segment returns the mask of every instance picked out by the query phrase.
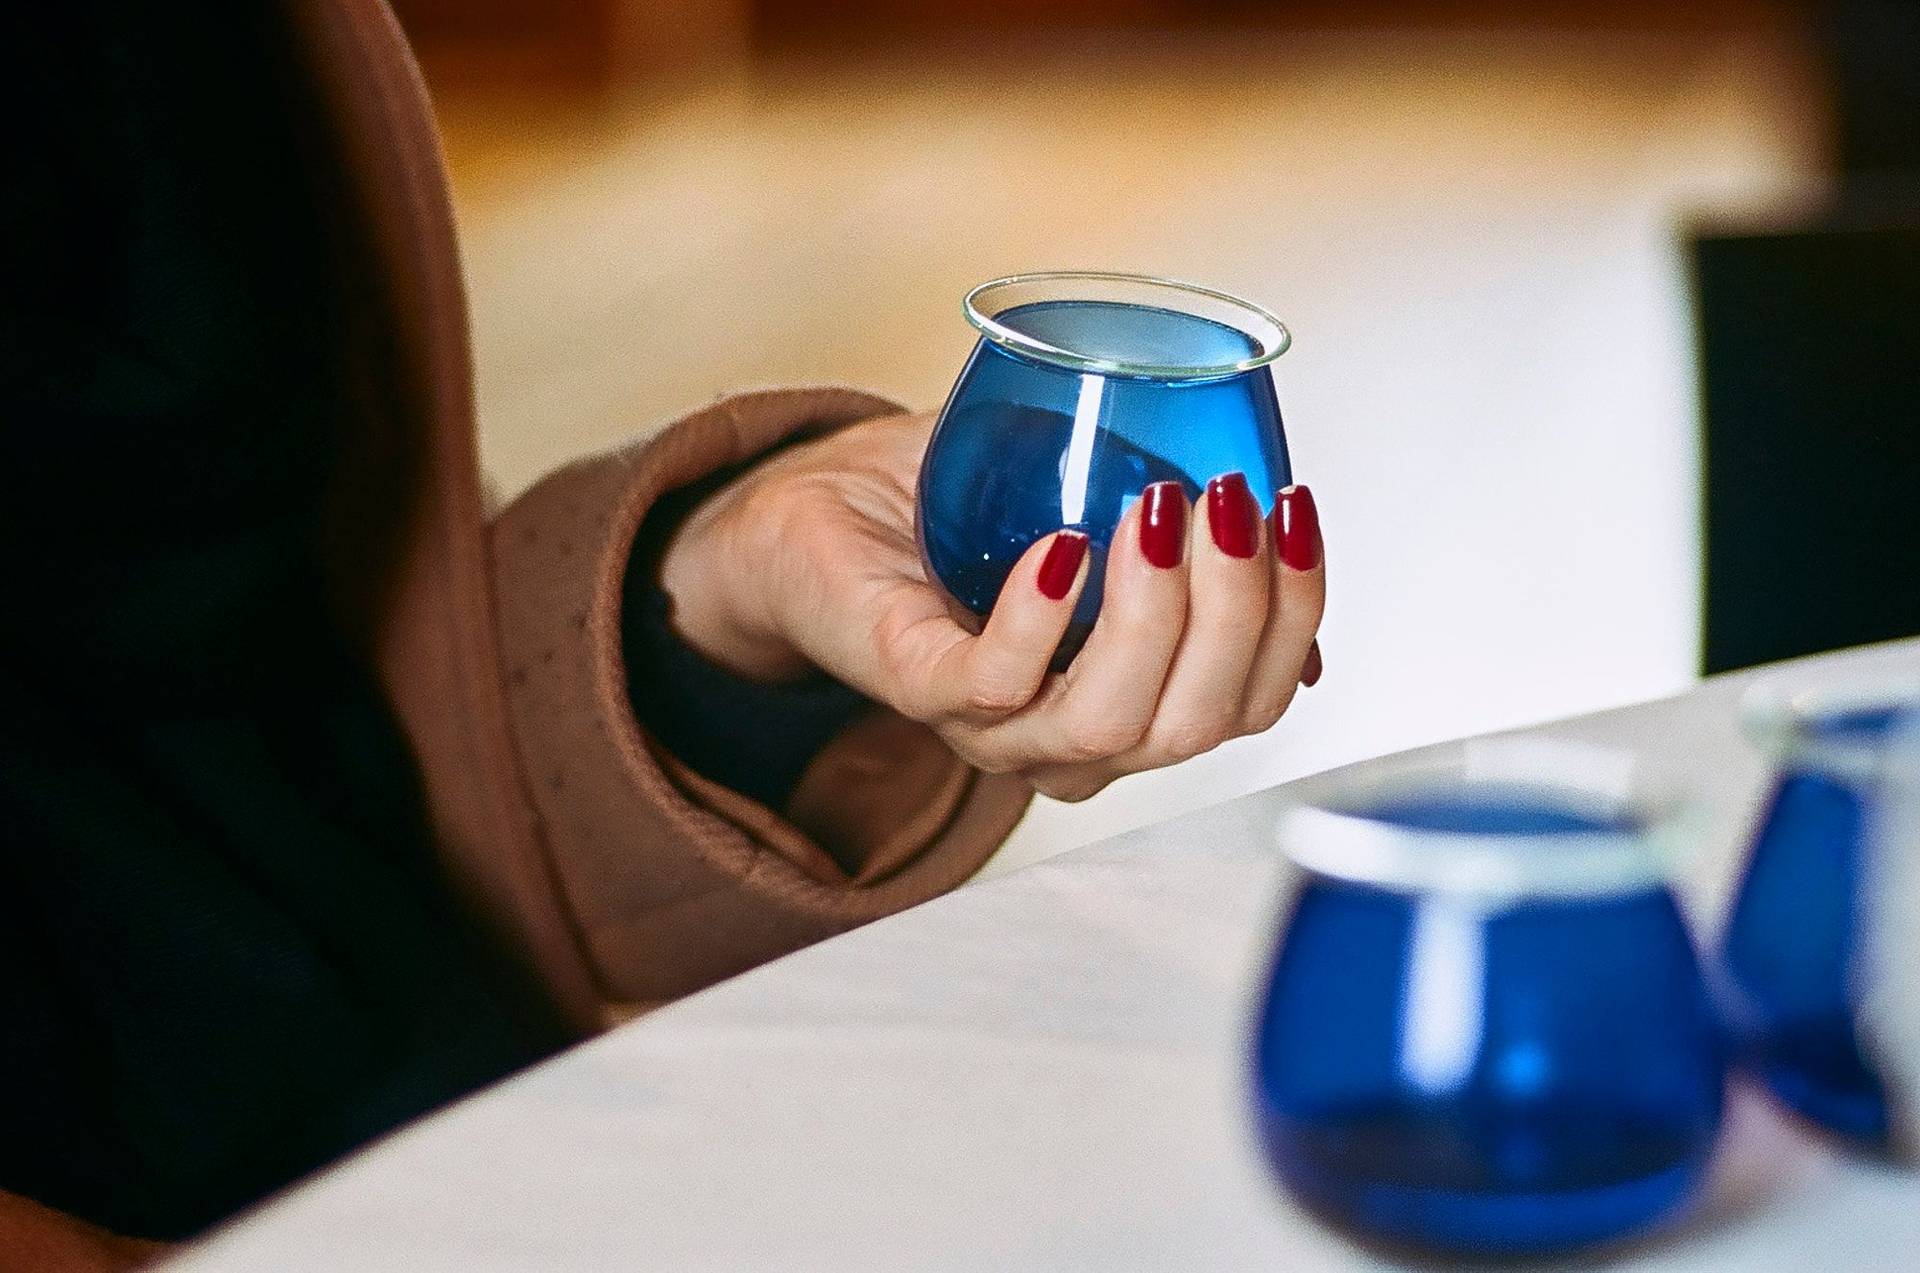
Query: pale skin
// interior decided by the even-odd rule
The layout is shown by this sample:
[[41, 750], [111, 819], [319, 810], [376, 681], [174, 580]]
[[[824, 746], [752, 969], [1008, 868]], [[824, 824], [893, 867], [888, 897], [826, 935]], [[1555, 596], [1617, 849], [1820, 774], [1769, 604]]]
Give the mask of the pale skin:
[[1294, 569], [1276, 555], [1272, 524], [1261, 523], [1258, 550], [1250, 557], [1232, 557], [1215, 544], [1203, 499], [1187, 515], [1185, 552], [1173, 567], [1155, 566], [1141, 550], [1137, 501], [1112, 539], [1100, 618], [1077, 659], [1062, 673], [1049, 673], [1049, 663], [1088, 576], [1085, 560], [1066, 596], [1052, 600], [1037, 583], [1052, 536], [1043, 537], [1018, 561], [983, 631], [973, 635], [951, 618], [944, 596], [924, 575], [914, 534], [915, 485], [933, 418], [919, 413], [866, 422], [787, 449], [712, 494], [687, 518], [662, 557], [661, 574], [681, 637], [716, 663], [748, 678], [773, 682], [820, 670], [935, 731], [960, 757], [985, 772], [1021, 774], [1040, 793], [1066, 800], [1084, 800], [1121, 776], [1179, 762], [1240, 736], [1264, 732], [1284, 714], [1302, 682], [1319, 679], [1317, 632], [1326, 598], [1324, 552], [1309, 569]]

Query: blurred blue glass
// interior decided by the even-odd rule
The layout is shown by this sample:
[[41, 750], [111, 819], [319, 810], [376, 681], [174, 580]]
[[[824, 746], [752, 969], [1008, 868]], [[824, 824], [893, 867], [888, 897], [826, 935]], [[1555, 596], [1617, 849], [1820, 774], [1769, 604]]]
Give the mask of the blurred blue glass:
[[1487, 776], [1428, 777], [1401, 790], [1289, 814], [1282, 838], [1306, 871], [1282, 936], [1257, 1032], [1254, 1083], [1267, 1152], [1283, 1183], [1315, 1213], [1374, 1239], [1452, 1254], [1527, 1254], [1583, 1246], [1638, 1231], [1689, 1201], [1701, 1183], [1721, 1117], [1723, 1062], [1693, 943], [1646, 842], [1651, 815], [1561, 785]]
[[1868, 873], [1868, 824], [1874, 812], [1888, 742], [1903, 719], [1920, 719], [1920, 693], [1907, 689], [1789, 697], [1765, 685], [1748, 704], [1749, 727], [1777, 757], [1777, 773], [1723, 939], [1724, 1010], [1739, 1058], [1783, 1103], [1814, 1123], [1870, 1147], [1884, 1148], [1891, 1132], [1886, 1086], [1860, 1044], [1860, 970]]
[[929, 575], [945, 588], [958, 620], [977, 632], [1017, 559], [1035, 541], [1061, 528], [1081, 529], [1090, 539], [1090, 576], [1062, 649], [1064, 658], [1079, 648], [1099, 611], [1106, 553], [1116, 525], [1147, 484], [1178, 480], [1193, 499], [1213, 476], [1242, 471], [1265, 514], [1292, 477], [1270, 365], [1289, 344], [1285, 327], [1263, 310], [1218, 292], [1144, 277], [1086, 273], [1025, 275], [982, 285], [967, 296], [967, 314], [982, 334], [942, 410], [919, 477], [919, 541]]

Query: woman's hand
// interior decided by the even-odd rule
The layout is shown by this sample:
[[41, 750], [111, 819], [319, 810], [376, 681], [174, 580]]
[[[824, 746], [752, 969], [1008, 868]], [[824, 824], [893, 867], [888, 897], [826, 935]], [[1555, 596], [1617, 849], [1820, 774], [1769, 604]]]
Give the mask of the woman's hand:
[[1321, 670], [1315, 635], [1324, 604], [1324, 566], [1317, 515], [1306, 487], [1280, 492], [1273, 518], [1265, 521], [1240, 474], [1217, 477], [1192, 508], [1173, 482], [1149, 487], [1115, 532], [1099, 619], [1080, 654], [1063, 674], [1048, 671], [1087, 577], [1085, 538], [1065, 530], [1041, 539], [1017, 562], [983, 631], [975, 636], [952, 621], [943, 593], [924, 574], [914, 535], [915, 486], [932, 421], [919, 414], [865, 422], [790, 448], [744, 474], [699, 505], [671, 541], [661, 564], [680, 634], [709, 658], [751, 679], [780, 680], [817, 668], [938, 732], [959, 756], [985, 772], [1019, 772], [1044, 794], [1067, 800], [1085, 799], [1122, 775], [1174, 763], [1272, 725]]

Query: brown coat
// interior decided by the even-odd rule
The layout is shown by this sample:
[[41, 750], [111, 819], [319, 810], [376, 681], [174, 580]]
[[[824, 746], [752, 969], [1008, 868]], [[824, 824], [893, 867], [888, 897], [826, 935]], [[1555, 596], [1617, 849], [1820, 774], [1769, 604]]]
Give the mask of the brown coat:
[[[899, 410], [872, 395], [829, 389], [757, 393], [723, 400], [625, 452], [580, 461], [541, 481], [486, 530], [475, 451], [468, 333], [447, 186], [421, 80], [382, 0], [302, 0], [293, 7], [383, 251], [406, 398], [430, 442], [429, 482], [378, 637], [383, 680], [421, 761], [447, 872], [530, 962], [581, 1027], [592, 1028], [608, 1005], [643, 1005], [680, 995], [810, 942], [933, 896], [971, 875], [1018, 820], [1028, 797], [1023, 782], [970, 772], [928, 731], [895, 717], [867, 719], [827, 748], [801, 780], [789, 809], [774, 811], [701, 779], [652, 746], [629, 712], [618, 630], [620, 584], [634, 532], [657, 497], [801, 431], [824, 429]], [[865, 863], [852, 878], [836, 862]]]
[[[629, 711], [619, 631], [620, 584], [637, 526], [661, 494], [792, 437], [899, 410], [875, 396], [838, 388], [774, 391], [729, 397], [674, 424], [645, 444], [572, 464], [539, 483], [487, 526], [476, 457], [468, 327], [447, 184], [420, 75], [383, 0], [282, 0], [311, 66], [371, 237], [385, 310], [368, 339], [382, 347], [367, 397], [382, 402], [425, 457], [397, 554], [387, 547], [376, 596], [360, 597], [382, 682], [420, 763], [445, 874], [509, 948], [518, 953], [581, 1033], [951, 888], [974, 872], [1020, 818], [1029, 796], [1022, 782], [969, 771], [925, 728], [879, 711], [856, 723], [817, 757], [779, 811], [705, 780], [654, 745]], [[0, 1193], [0, 1268], [113, 1268], [141, 1251], [23, 1200]], [[366, 446], [369, 465], [389, 456], [391, 447]], [[365, 580], [347, 579], [348, 593], [366, 593]]]

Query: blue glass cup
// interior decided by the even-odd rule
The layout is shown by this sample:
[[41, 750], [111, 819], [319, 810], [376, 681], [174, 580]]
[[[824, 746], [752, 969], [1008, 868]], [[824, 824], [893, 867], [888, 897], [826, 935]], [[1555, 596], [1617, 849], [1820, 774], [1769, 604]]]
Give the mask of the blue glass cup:
[[1309, 1210], [1368, 1239], [1451, 1255], [1521, 1255], [1571, 1249], [1635, 1233], [1674, 1212], [1699, 1192], [1721, 1119], [1724, 1062], [1694, 947], [1661, 866], [1676, 827], [1674, 809], [1636, 794], [1627, 758], [1583, 747], [1490, 743], [1470, 747], [1459, 765], [1410, 775], [1286, 813], [1279, 828], [1282, 847], [1304, 872], [1283, 932], [1257, 1028], [1254, 1073], [1257, 1114], [1269, 1158], [1281, 1181]]
[[1242, 472], [1265, 515], [1292, 478], [1270, 365], [1291, 343], [1286, 327], [1258, 306], [1210, 289], [1140, 276], [1071, 272], [1022, 275], [982, 284], [966, 296], [965, 313], [981, 334], [941, 413], [922, 466], [918, 492], [918, 535], [925, 568], [946, 593], [956, 621], [979, 632], [1016, 560], [1036, 541], [1065, 527], [1089, 536], [1090, 573], [1056, 663], [1062, 666], [1082, 644], [1100, 609], [1107, 547], [1121, 518], [1149, 483], [1177, 480], [1193, 500], [1212, 477]]
[[1885, 750], [1877, 803], [1867, 819], [1859, 942], [1855, 963], [1856, 1029], [1859, 1045], [1881, 1083], [1887, 1118], [1887, 1134], [1878, 1147], [1904, 1164], [1920, 1164], [1920, 711], [1904, 713]]
[[[1903, 942], [1920, 940], [1912, 925], [1920, 894], [1910, 873], [1920, 827], [1901, 830], [1885, 818], [1902, 806], [1887, 803], [1912, 784], [1920, 748], [1893, 746], [1901, 728], [1920, 722], [1920, 685], [1841, 688], [1795, 694], [1773, 682], [1756, 688], [1744, 704], [1748, 732], [1775, 761], [1776, 773], [1721, 944], [1722, 1007], [1738, 1058], [1783, 1104], [1815, 1124], [1872, 1150], [1893, 1149], [1895, 1119], [1888, 1083], [1863, 1034], [1863, 1008], [1877, 984], [1874, 942], [1888, 943], [1904, 923]], [[1897, 884], [1903, 864], [1910, 872], [1904, 887]], [[1906, 1014], [1920, 1013], [1920, 1005], [1908, 1000]]]

